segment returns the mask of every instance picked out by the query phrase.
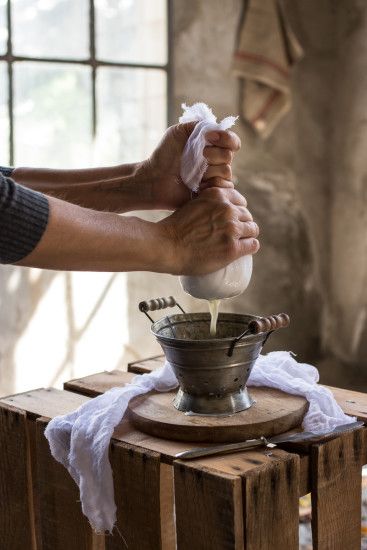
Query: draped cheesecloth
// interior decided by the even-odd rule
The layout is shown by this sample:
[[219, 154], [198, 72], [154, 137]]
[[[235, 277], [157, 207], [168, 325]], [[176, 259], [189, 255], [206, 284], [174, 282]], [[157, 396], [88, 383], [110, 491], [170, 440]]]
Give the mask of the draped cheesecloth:
[[[130, 399], [153, 390], [160, 391], [169, 391], [179, 385], [171, 367], [167, 361], [164, 366], [151, 373], [137, 376], [128, 384], [123, 387], [116, 387], [95, 398], [88, 401], [72, 413], [52, 419], [45, 431], [53, 457], [65, 466], [79, 487], [83, 513], [87, 516], [93, 528], [98, 532], [111, 531], [116, 521], [116, 508], [114, 498], [112, 470], [108, 458], [109, 444], [115, 428], [123, 418]], [[288, 352], [273, 352], [259, 357], [250, 375], [248, 385], [273, 387], [292, 394], [304, 396], [309, 402], [309, 408], [304, 418], [303, 428], [316, 434], [326, 433], [340, 425], [349, 423], [356, 420], [344, 414], [332, 395], [331, 391], [317, 384], [319, 378], [317, 369], [310, 365], [297, 363]]]

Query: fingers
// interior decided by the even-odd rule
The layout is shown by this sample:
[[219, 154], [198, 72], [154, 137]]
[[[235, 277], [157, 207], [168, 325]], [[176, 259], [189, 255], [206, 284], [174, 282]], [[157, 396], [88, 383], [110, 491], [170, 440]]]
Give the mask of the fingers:
[[241, 238], [254, 238], [256, 239], [259, 235], [259, 228], [255, 221], [247, 221], [241, 224]]
[[204, 148], [203, 153], [204, 156], [207, 160], [210, 166], [211, 165], [231, 164], [233, 159], [233, 153], [230, 149], [213, 146], [209, 146]]
[[252, 255], [257, 253], [260, 247], [260, 245], [259, 241], [255, 238], [244, 238], [238, 240], [238, 254], [239, 256]]
[[238, 191], [233, 188], [222, 188], [215, 186], [203, 190], [200, 193], [200, 197], [210, 200], [225, 202], [229, 202], [234, 205], [246, 207], [247, 206], [247, 202], [244, 196], [239, 193]]
[[228, 180], [232, 180], [232, 169], [230, 165], [228, 164], [222, 164], [220, 165], [209, 165], [203, 177], [203, 181], [214, 178], [220, 178]]
[[228, 149], [235, 152], [239, 150], [241, 146], [241, 141], [237, 134], [233, 132], [228, 130], [224, 131], [221, 130], [209, 131], [205, 136], [209, 143], [217, 147]]
[[234, 188], [234, 184], [232, 181], [223, 179], [219, 177], [215, 177], [200, 183], [200, 191], [213, 187], [225, 188], [229, 188], [233, 189]]

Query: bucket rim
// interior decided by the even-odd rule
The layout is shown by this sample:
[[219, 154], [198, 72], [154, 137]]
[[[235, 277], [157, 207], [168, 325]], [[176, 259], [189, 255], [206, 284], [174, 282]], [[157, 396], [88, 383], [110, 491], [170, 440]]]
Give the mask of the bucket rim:
[[[160, 333], [153, 329], [160, 323], [166, 319], [177, 318], [181, 318], [189, 316], [196, 316], [200, 321], [200, 315], [206, 318], [202, 320], [210, 320], [210, 312], [194, 312], [196, 313], [191, 313], [166, 315], [152, 324], [150, 330], [153, 335], [159, 340], [164, 342], [181, 344], [185, 343], [196, 344], [221, 344], [230, 344], [236, 336], [230, 336], [222, 338], [184, 339], [158, 334]], [[228, 320], [233, 319], [241, 319], [251, 321], [259, 318], [259, 316], [248, 314], [244, 314], [221, 312], [218, 316], [218, 321], [225, 316]], [[269, 332], [263, 332], [258, 334], [248, 334], [241, 339], [242, 342], [252, 342], [259, 341], [265, 337]]]

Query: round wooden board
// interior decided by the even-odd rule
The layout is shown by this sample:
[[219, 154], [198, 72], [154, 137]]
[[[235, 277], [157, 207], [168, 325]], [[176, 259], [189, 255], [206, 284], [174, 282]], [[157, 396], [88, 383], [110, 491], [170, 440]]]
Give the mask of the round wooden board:
[[251, 387], [248, 391], [257, 402], [247, 410], [225, 417], [219, 417], [187, 415], [174, 408], [173, 403], [175, 392], [158, 393], [154, 392], [134, 398], [130, 403], [129, 408], [130, 418], [136, 428], [143, 432], [160, 438], [196, 442], [234, 442], [263, 436], [268, 437], [282, 433], [300, 425], [308, 407], [308, 401], [302, 397], [290, 395], [275, 389], [260, 387]]

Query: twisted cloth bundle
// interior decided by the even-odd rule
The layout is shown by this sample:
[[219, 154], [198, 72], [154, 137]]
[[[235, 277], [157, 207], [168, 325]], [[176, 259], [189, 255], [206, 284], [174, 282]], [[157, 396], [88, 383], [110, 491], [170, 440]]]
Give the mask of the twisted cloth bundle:
[[[128, 384], [123, 387], [116, 387], [97, 397], [88, 401], [72, 413], [52, 419], [45, 431], [53, 457], [65, 466], [79, 487], [83, 513], [87, 516], [93, 528], [98, 532], [112, 531], [116, 520], [116, 508], [114, 499], [113, 478], [108, 456], [109, 444], [115, 428], [121, 422], [131, 398], [153, 390], [160, 391], [170, 391], [179, 384], [170, 365], [166, 362], [164, 366], [149, 374], [138, 375]], [[332, 430], [337, 426], [352, 422], [354, 419], [344, 414], [329, 390], [317, 384], [319, 377], [317, 369], [310, 365], [297, 363], [289, 352], [274, 352], [259, 357], [252, 370], [248, 385], [273, 387], [292, 394], [304, 396], [309, 402], [309, 409], [304, 419], [303, 428], [316, 434], [323, 434]]]

